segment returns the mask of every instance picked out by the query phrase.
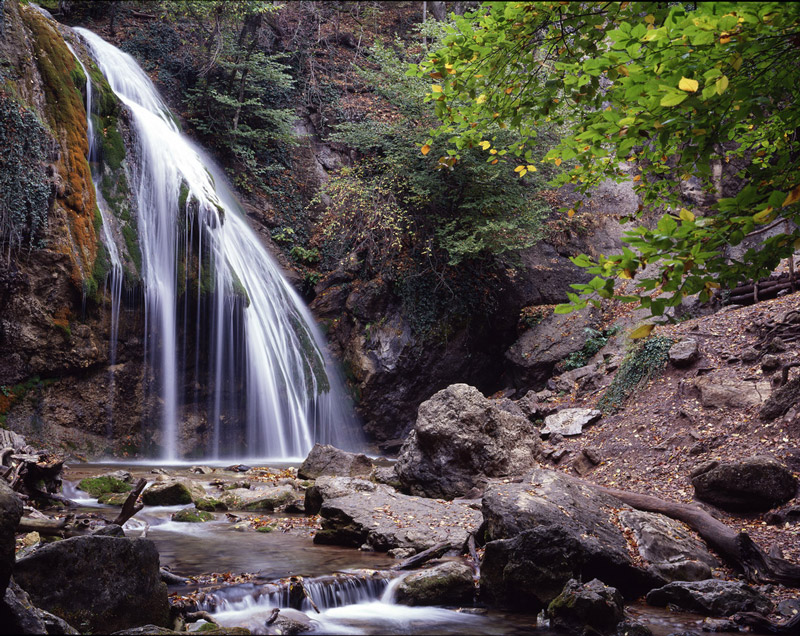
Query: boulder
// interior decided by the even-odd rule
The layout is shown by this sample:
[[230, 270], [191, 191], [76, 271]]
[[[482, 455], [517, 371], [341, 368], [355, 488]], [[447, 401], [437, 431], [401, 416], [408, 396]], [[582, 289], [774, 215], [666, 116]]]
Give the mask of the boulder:
[[647, 603], [656, 606], [674, 605], [685, 610], [715, 616], [729, 616], [738, 612], [756, 612], [767, 615], [772, 611], [773, 603], [764, 595], [742, 582], [710, 579], [704, 581], [682, 582], [673, 582], [649, 592], [646, 597]]
[[377, 483], [361, 479], [342, 477], [320, 477], [314, 485], [306, 489], [304, 507], [307, 514], [318, 514], [324, 501], [360, 492], [367, 493], [375, 492], [378, 487]]
[[800, 403], [800, 374], [791, 379], [785, 384], [776, 390], [766, 401], [763, 405], [759, 413], [759, 417], [764, 420], [772, 420], [788, 412], [794, 406]]
[[675, 367], [687, 367], [694, 363], [699, 358], [699, 347], [697, 339], [693, 338], [684, 338], [671, 346], [668, 353], [669, 360]]
[[451, 561], [406, 576], [396, 589], [396, 599], [398, 603], [409, 605], [454, 605], [471, 604], [474, 598], [475, 590], [472, 568], [468, 565], [459, 561]]
[[482, 500], [487, 542], [482, 567], [481, 591], [491, 602], [531, 611], [546, 607], [560, 592], [570, 578], [586, 580], [599, 577], [618, 588], [626, 597], [635, 597], [659, 584], [660, 579], [638, 567], [629, 553], [626, 540], [620, 528], [614, 524], [608, 513], [609, 509], [627, 509], [625, 505], [615, 498], [593, 489], [585, 482], [556, 471], [537, 469], [520, 483], [492, 484]]
[[[401, 494], [388, 486], [353, 479], [348, 485], [339, 481], [317, 490], [317, 496], [323, 500], [319, 512], [322, 518], [322, 528], [314, 537], [314, 543], [341, 545], [352, 547], [366, 546], [377, 551], [387, 551], [393, 548], [410, 548], [421, 551], [446, 541], [458, 547], [465, 543], [470, 533], [476, 531], [481, 522], [481, 513], [471, 508], [468, 503], [448, 502]], [[341, 494], [344, 488], [350, 489], [346, 494]]]
[[711, 578], [712, 574], [711, 567], [717, 567], [718, 563], [705, 546], [692, 535], [682, 523], [659, 514], [633, 510], [624, 510], [619, 513], [620, 522], [632, 531], [635, 545], [642, 559], [650, 564], [648, 569], [666, 582], [681, 580], [702, 580]]
[[275, 486], [277, 487], [253, 488], [249, 489], [239, 488], [223, 492], [220, 496], [220, 502], [230, 510], [237, 510], [257, 512], [261, 511], [270, 512], [283, 508], [295, 501], [300, 496], [292, 486]]
[[623, 597], [615, 588], [607, 586], [596, 578], [582, 585], [575, 579], [568, 581], [561, 593], [550, 603], [547, 609], [552, 627], [574, 634], [613, 634], [623, 618]]
[[696, 498], [729, 511], [764, 511], [787, 502], [796, 495], [798, 484], [791, 471], [772, 457], [764, 456], [757, 456], [743, 460], [734, 462], [710, 462], [700, 467], [691, 474]]
[[761, 405], [770, 395], [771, 387], [768, 381], [758, 381], [741, 380], [727, 375], [723, 372], [715, 372], [697, 378], [692, 382], [699, 393], [702, 406], [709, 408], [723, 408], [742, 409]]
[[516, 387], [530, 387], [541, 390], [552, 375], [555, 365], [571, 354], [582, 350], [588, 338], [587, 329], [594, 326], [598, 314], [593, 308], [568, 314], [549, 314], [540, 322], [524, 332], [520, 337], [507, 351], [505, 355], [506, 368]]
[[540, 431], [542, 435], [551, 435], [557, 433], [566, 436], [580, 435], [584, 427], [597, 421], [602, 415], [601, 411], [595, 409], [581, 408], [566, 408], [544, 418], [544, 426]]
[[626, 619], [617, 626], [616, 636], [653, 636], [653, 632], [645, 625], [637, 621], [629, 619]]
[[474, 387], [464, 384], [454, 384], [437, 393], [419, 407], [416, 424], [402, 448], [395, 469], [404, 490], [416, 495], [452, 499], [466, 494], [474, 488], [483, 488], [488, 478], [522, 474], [536, 464], [536, 458], [540, 451], [539, 436], [525, 417], [510, 413], [486, 398]]
[[215, 518], [213, 514], [209, 512], [200, 510], [193, 508], [186, 508], [176, 512], [171, 515], [171, 520], [176, 522], [195, 523], [201, 523], [214, 520]]
[[316, 479], [322, 475], [353, 477], [369, 477], [374, 467], [372, 462], [366, 455], [347, 452], [330, 445], [323, 445], [316, 443], [298, 470], [298, 479]]
[[162, 482], [157, 482], [148, 487], [142, 494], [142, 500], [145, 505], [156, 506], [166, 506], [190, 504], [199, 499], [206, 498], [205, 490], [199, 485], [187, 479], [182, 479], [172, 479]]
[[5, 480], [0, 479], [0, 596], [6, 591], [15, 561], [15, 532], [23, 512], [23, 506], [20, 500], [11, 488], [6, 484]]
[[165, 626], [169, 624], [169, 608], [166, 585], [161, 581], [159, 570], [159, 556], [154, 544], [146, 539], [131, 539], [106, 536], [80, 536], [48, 544], [16, 562], [14, 573], [15, 580], [30, 596], [35, 605], [60, 617], [83, 632], [106, 633], [148, 623]]
[[[5, 589], [4, 596], [0, 605], [0, 634], [44, 634], [48, 632], [39, 610], [33, 606], [27, 593], [23, 590], [12, 580]], [[66, 633], [78, 633], [74, 630]]]

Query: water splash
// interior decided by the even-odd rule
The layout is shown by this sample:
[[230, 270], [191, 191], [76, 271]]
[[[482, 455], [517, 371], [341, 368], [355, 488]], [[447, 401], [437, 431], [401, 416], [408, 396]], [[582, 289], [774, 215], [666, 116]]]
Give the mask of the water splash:
[[358, 446], [356, 427], [337, 374], [324, 352], [324, 342], [306, 307], [245, 220], [241, 208], [226, 186], [221, 170], [182, 134], [148, 77], [131, 57], [86, 29], [78, 28], [114, 92], [130, 111], [138, 143], [132, 187], [136, 197], [144, 285], [146, 336], [145, 355], [151, 374], [147, 387], [151, 401], [159, 404], [161, 426], [153, 434], [164, 460], [180, 459], [192, 440], [181, 438], [180, 421], [189, 409], [205, 423], [206, 457], [285, 457], [306, 455], [315, 441], [350, 448]]

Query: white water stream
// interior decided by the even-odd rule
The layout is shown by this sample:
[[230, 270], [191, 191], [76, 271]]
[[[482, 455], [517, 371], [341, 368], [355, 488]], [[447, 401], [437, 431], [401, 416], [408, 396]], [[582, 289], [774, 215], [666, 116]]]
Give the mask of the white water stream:
[[[276, 263], [248, 225], [220, 170], [180, 131], [154, 86], [133, 58], [86, 29], [77, 28], [115, 93], [130, 111], [138, 146], [131, 154], [136, 157], [132, 187], [137, 203], [146, 317], [146, 363], [152, 371], [151, 394], [160, 405], [161, 426], [156, 438], [164, 461], [182, 458], [181, 423], [187, 416], [187, 405], [209, 425], [205, 457], [304, 457], [315, 441], [352, 449], [357, 443], [356, 429], [336, 372], [324, 352], [324, 342], [303, 302], [282, 275]], [[196, 307], [189, 307], [189, 286], [196, 285]], [[196, 271], [189, 272], [191, 250], [196, 252]], [[187, 333], [193, 334], [194, 350], [187, 343]], [[190, 377], [185, 369], [193, 363], [194, 374]]]

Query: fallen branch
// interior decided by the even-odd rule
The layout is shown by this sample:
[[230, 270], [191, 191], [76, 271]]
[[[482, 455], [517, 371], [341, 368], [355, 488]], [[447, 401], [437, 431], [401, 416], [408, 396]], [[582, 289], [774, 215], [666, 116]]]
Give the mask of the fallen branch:
[[219, 627], [219, 624], [208, 611], [196, 611], [194, 612], [189, 612], [184, 615], [186, 622], [196, 622], [200, 620], [204, 620], [218, 627]]
[[470, 533], [467, 543], [467, 546], [473, 567], [473, 575], [476, 581], [480, 579], [480, 560], [477, 553], [475, 535], [474, 533]]
[[403, 570], [418, 567], [430, 560], [438, 558], [453, 547], [450, 542], [442, 542], [431, 547], [407, 559], [396, 565], [392, 566], [391, 570]]
[[147, 483], [146, 479], [140, 477], [135, 486], [126, 499], [118, 516], [112, 523], [121, 526], [139, 511], [142, 509], [143, 505], [138, 503], [138, 498]]
[[[168, 585], [186, 585], [189, 581], [185, 578], [175, 574], [163, 568], [160, 568], [159, 572], [161, 580]], [[188, 614], [187, 619], [188, 621]]]
[[266, 626], [269, 626], [276, 622], [278, 618], [281, 609], [276, 607], [272, 609], [271, 613], [265, 623]]
[[743, 574], [749, 581], [763, 583], [778, 583], [792, 587], [800, 587], [800, 566], [784, 559], [771, 556], [766, 553], [744, 532], [738, 532], [714, 518], [699, 506], [668, 501], [653, 496], [593, 485], [598, 490], [608, 494], [637, 509], [662, 514], [685, 523], [694, 530], [727, 562]]
[[783, 623], [772, 622], [762, 615], [754, 612], [742, 612], [734, 615], [733, 618], [737, 624], [746, 626], [757, 633], [762, 633], [777, 634], [781, 636], [796, 636], [800, 631], [800, 614], [796, 614], [794, 617]]

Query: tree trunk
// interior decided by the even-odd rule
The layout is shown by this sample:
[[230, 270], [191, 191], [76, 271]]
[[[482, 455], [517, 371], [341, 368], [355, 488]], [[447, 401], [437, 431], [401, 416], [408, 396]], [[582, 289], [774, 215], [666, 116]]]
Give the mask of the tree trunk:
[[592, 486], [600, 491], [608, 494], [637, 509], [662, 514], [685, 523], [699, 534], [704, 541], [712, 548], [729, 564], [742, 573], [749, 581], [761, 583], [777, 583], [792, 587], [800, 587], [800, 566], [781, 558], [772, 557], [766, 553], [744, 532], [737, 532], [713, 517], [698, 506], [667, 501], [656, 497], [599, 486]]

